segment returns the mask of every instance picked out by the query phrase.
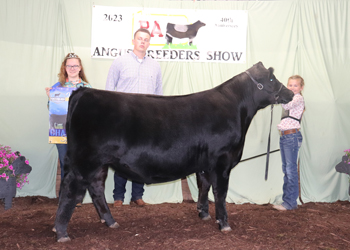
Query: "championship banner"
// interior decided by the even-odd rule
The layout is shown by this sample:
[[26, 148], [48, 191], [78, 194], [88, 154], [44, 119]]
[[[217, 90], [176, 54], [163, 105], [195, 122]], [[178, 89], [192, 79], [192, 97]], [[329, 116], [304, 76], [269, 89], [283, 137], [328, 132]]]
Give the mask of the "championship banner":
[[49, 143], [58, 144], [67, 144], [66, 129], [66, 120], [68, 109], [68, 101], [71, 94], [76, 88], [59, 87], [57, 88], [52, 88], [50, 91], [49, 117]]
[[98, 6], [96, 4], [92, 9], [92, 30], [91, 53], [92, 58], [108, 58], [113, 59], [126, 53], [133, 50], [132, 40], [135, 31], [140, 28], [145, 28], [149, 30], [151, 34], [151, 42], [147, 52], [149, 56], [158, 61], [206, 62], [239, 63], [245, 63], [246, 59], [246, 42], [248, 13], [244, 10], [198, 10], [135, 8]]

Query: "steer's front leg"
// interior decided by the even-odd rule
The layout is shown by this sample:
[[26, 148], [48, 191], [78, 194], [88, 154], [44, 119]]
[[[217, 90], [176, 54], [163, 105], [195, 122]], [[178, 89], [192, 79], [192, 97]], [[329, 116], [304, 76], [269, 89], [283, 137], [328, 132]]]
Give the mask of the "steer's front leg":
[[228, 219], [226, 207], [226, 199], [228, 187], [229, 179], [229, 173], [224, 173], [220, 172], [222, 173], [217, 173], [215, 180], [213, 180], [213, 184], [212, 184], [215, 201], [216, 221], [219, 225], [219, 229], [223, 232], [227, 232], [232, 231], [232, 230], [228, 222]]

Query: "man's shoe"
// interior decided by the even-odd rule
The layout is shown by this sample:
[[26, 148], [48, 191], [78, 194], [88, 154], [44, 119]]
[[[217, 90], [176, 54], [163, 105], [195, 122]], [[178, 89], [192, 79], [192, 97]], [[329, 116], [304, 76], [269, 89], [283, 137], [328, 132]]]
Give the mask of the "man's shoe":
[[141, 199], [139, 199], [135, 201], [131, 201], [130, 204], [132, 206], [137, 206], [142, 207], [146, 205], [146, 203]]
[[114, 207], [121, 207], [123, 205], [123, 201], [121, 200], [115, 200], [113, 206]]
[[273, 208], [280, 211], [286, 211], [287, 210], [284, 206], [280, 205], [274, 205]]

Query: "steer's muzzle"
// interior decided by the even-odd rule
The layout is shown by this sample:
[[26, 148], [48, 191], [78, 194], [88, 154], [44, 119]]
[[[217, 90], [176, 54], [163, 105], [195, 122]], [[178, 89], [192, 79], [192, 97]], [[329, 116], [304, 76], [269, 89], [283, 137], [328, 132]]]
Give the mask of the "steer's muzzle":
[[282, 86], [282, 88], [278, 95], [278, 98], [276, 100], [278, 104], [285, 104], [290, 102], [291, 101], [292, 101], [294, 94], [293, 92], [284, 86]]

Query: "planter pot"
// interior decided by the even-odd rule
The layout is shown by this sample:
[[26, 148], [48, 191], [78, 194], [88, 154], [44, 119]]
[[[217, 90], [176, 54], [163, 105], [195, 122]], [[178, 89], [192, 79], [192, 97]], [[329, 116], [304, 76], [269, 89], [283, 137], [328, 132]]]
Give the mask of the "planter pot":
[[350, 164], [347, 164], [348, 160], [349, 162], [349, 157], [346, 155], [345, 154], [342, 158], [342, 161], [337, 164], [335, 168], [337, 172], [344, 173], [350, 175]]
[[10, 209], [12, 206], [12, 198], [16, 196], [16, 178], [14, 177], [10, 177], [7, 182], [4, 178], [0, 178], [0, 199], [4, 199], [5, 206], [5, 210]]
[[[338, 172], [350, 175], [350, 164], [346, 163], [349, 161], [349, 157], [346, 155], [345, 154], [342, 158], [342, 161], [337, 164], [335, 168], [337, 172]], [[348, 193], [350, 196], [350, 186], [349, 184], [349, 189]]]

